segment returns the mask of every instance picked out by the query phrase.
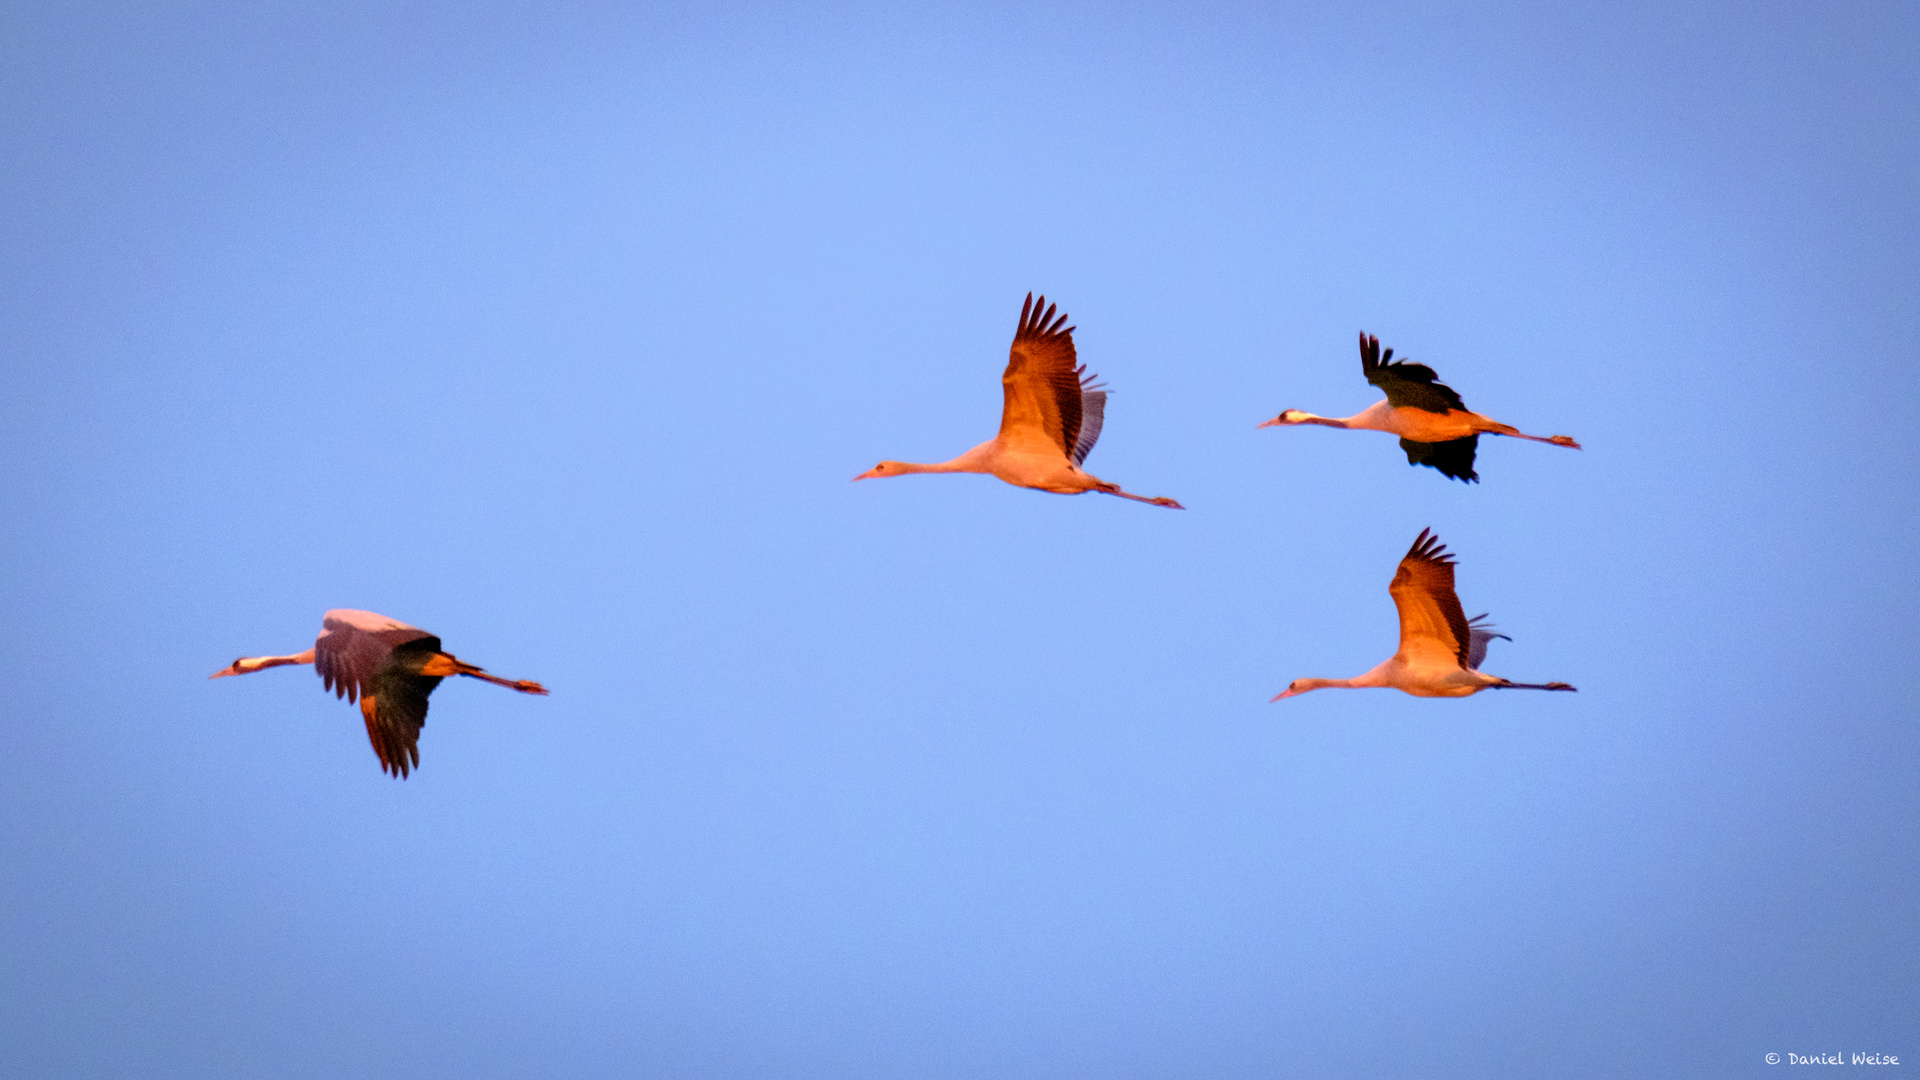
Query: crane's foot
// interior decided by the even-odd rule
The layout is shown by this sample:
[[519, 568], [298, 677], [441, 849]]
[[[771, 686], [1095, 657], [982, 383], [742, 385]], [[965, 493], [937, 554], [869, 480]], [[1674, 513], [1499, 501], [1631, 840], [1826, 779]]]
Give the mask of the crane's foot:
[[1581, 445], [1569, 436], [1561, 435], [1557, 435], [1545, 440], [1555, 445], [1576, 449], [1582, 449]]
[[1165, 497], [1157, 497], [1147, 500], [1153, 505], [1176, 509], [1185, 509], [1183, 505], [1171, 498]]

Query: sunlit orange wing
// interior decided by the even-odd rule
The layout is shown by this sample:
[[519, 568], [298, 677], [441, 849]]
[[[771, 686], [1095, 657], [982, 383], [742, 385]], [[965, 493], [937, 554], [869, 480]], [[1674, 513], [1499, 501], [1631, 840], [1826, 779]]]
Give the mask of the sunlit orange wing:
[[1003, 378], [1004, 406], [1000, 437], [1004, 449], [1019, 453], [1071, 455], [1077, 446], [1082, 423], [1082, 391], [1071, 327], [1061, 328], [1068, 316], [1055, 314], [1055, 307], [1047, 305], [1043, 295], [1037, 302], [1029, 293]]
[[1417, 666], [1443, 667], [1452, 664], [1467, 668], [1471, 631], [1455, 591], [1453, 558], [1428, 530], [1423, 530], [1399, 565], [1389, 590], [1399, 614], [1400, 630], [1399, 658]]

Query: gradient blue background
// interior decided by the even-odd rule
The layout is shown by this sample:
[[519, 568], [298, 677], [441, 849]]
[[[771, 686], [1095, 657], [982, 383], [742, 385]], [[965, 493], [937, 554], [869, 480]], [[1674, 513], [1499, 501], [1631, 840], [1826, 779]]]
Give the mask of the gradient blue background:
[[[11, 4], [0, 10], [0, 590], [0, 1073], [40, 1077], [1104, 1077], [1769, 1075], [1764, 1053], [1883, 1052], [1920, 1067], [1920, 755], [1914, 658], [1920, 431], [1920, 10], [1904, 2], [1583, 5], [1067, 5]], [[1092, 472], [1190, 510], [1024, 492], [978, 476], [847, 483], [881, 457], [941, 461], [994, 434], [1007, 342], [1028, 289], [1071, 311], [1082, 358], [1115, 389]], [[439, 690], [411, 781], [382, 777], [355, 712], [300, 669], [206, 682], [236, 655], [305, 649], [327, 607], [368, 607], [434, 630], [462, 657], [554, 689], [536, 700], [460, 679]], [[1508, 631], [1486, 667], [1516, 680], [1568, 679], [1581, 693], [1426, 701], [1377, 690], [1266, 702], [1297, 675], [1357, 675], [1393, 650], [1392, 566], [1424, 525], [1459, 552], [1462, 601]], [[1356, 329], [1436, 367], [1473, 407], [1537, 433], [1573, 433], [1586, 452], [1485, 439], [1475, 488], [1409, 466], [1386, 435], [1253, 428], [1286, 406], [1345, 416], [1376, 399], [1357, 371]]]

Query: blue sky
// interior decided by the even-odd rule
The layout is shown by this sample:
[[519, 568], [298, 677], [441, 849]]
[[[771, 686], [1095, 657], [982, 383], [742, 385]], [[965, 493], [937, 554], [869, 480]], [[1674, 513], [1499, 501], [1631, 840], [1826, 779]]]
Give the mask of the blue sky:
[[[1914, 547], [1920, 375], [1906, 354], [1920, 306], [1920, 19], [1907, 4], [832, 6], [74, 4], [0, 9], [0, 510], [0, 677], [0, 1072], [49, 1077], [1754, 1076], [1768, 1053], [1880, 1052], [1920, 1061]], [[879, 459], [945, 460], [994, 434], [1006, 346], [1029, 289], [1071, 312], [1081, 357], [1114, 388], [1091, 472], [1190, 509], [1042, 495], [970, 475], [847, 483]], [[462, 658], [553, 689], [535, 700], [462, 679], [437, 692], [412, 780], [382, 777], [355, 712], [300, 668], [208, 683], [233, 656], [304, 649], [327, 607], [367, 607], [433, 630]], [[1461, 600], [1505, 630], [1487, 669], [1582, 690], [1447, 701], [1333, 691], [1267, 704], [1295, 676], [1360, 674], [1393, 650], [1392, 566], [1429, 525], [1459, 554]], [[1287, 406], [1340, 416], [1367, 406], [1355, 330], [1432, 366], [1479, 411], [1587, 450], [1484, 439], [1474, 488], [1410, 467], [1386, 435], [1254, 427]]]

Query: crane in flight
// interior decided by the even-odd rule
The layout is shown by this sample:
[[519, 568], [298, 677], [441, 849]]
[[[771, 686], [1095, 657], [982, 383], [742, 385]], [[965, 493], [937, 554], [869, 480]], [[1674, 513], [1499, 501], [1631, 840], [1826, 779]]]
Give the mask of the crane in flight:
[[445, 676], [464, 675], [530, 694], [546, 695], [548, 691], [537, 682], [508, 680], [494, 676], [443, 651], [438, 636], [373, 612], [337, 608], [323, 614], [323, 628], [313, 648], [294, 655], [243, 657], [208, 678], [241, 675], [283, 665], [314, 664], [325, 688], [350, 701], [358, 699], [370, 741], [385, 773], [404, 779], [419, 763], [417, 744], [428, 708], [428, 698]]
[[1391, 658], [1362, 675], [1349, 679], [1297, 678], [1273, 702], [1321, 688], [1362, 688], [1391, 687], [1419, 697], [1465, 697], [1484, 689], [1526, 689], [1573, 691], [1577, 688], [1562, 682], [1520, 684], [1478, 671], [1491, 638], [1507, 636], [1495, 633], [1483, 614], [1468, 621], [1454, 589], [1454, 559], [1429, 531], [1423, 529], [1396, 571], [1389, 590], [1399, 614], [1400, 646]]
[[1028, 293], [1003, 379], [1004, 405], [999, 435], [946, 462], [923, 464], [885, 460], [853, 480], [921, 473], [984, 473], [1019, 486], [1068, 495], [1094, 491], [1164, 507], [1184, 509], [1177, 501], [1166, 497], [1151, 498], [1129, 493], [1084, 471], [1081, 467], [1101, 433], [1107, 391], [1078, 364], [1071, 327], [1061, 328], [1068, 316]]
[[1387, 398], [1348, 418], [1325, 417], [1290, 408], [1258, 427], [1315, 424], [1337, 428], [1386, 431], [1398, 435], [1410, 465], [1427, 465], [1447, 476], [1465, 482], [1479, 481], [1473, 466], [1479, 434], [1497, 434], [1581, 450], [1580, 444], [1564, 434], [1547, 437], [1524, 434], [1515, 428], [1466, 409], [1459, 393], [1437, 380], [1436, 373], [1427, 366], [1404, 361], [1393, 362], [1391, 347], [1382, 355], [1377, 337], [1361, 332], [1359, 339], [1365, 380], [1385, 392]]

